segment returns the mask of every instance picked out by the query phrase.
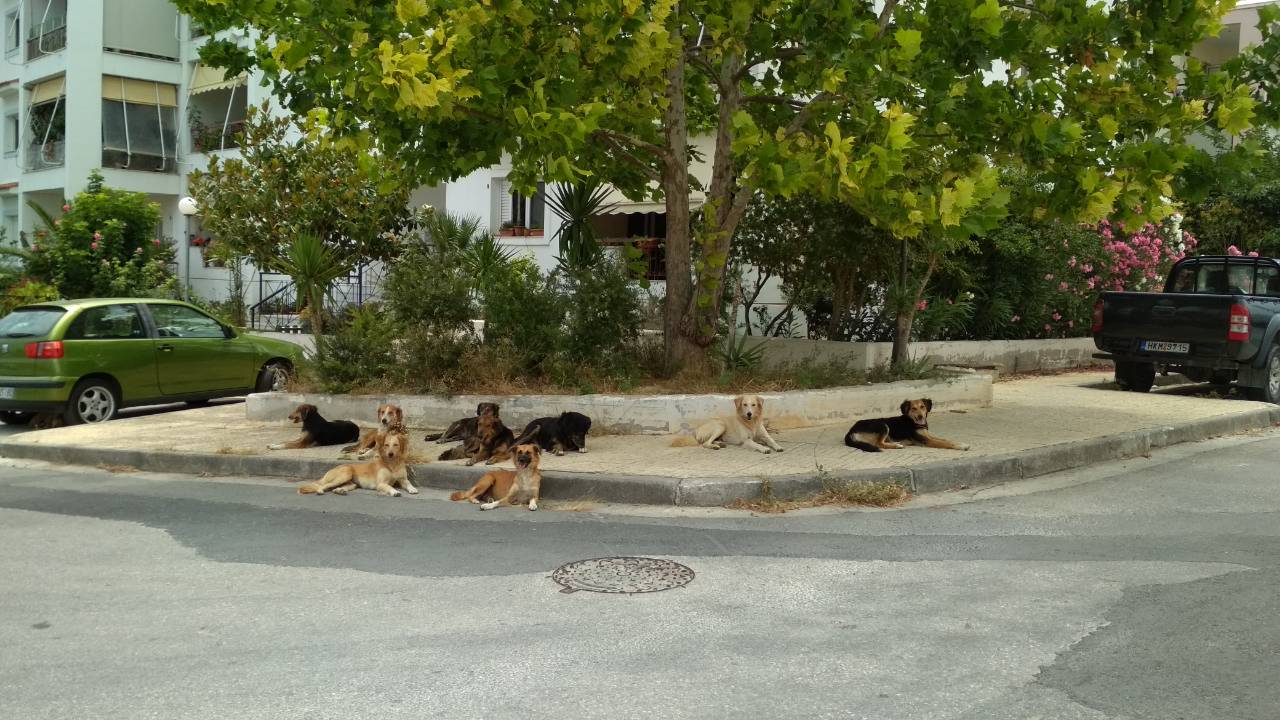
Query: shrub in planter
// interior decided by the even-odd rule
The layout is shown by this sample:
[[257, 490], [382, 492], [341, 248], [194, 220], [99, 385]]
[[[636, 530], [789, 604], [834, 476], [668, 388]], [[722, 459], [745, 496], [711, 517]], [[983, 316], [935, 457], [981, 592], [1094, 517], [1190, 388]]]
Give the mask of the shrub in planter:
[[487, 344], [509, 341], [526, 369], [534, 370], [548, 357], [563, 347], [564, 322], [569, 302], [554, 279], [543, 276], [532, 260], [520, 259], [512, 262], [493, 274], [490, 284], [483, 291], [483, 306], [485, 322], [484, 338]]
[[479, 316], [472, 294], [474, 278], [465, 265], [455, 253], [439, 252], [424, 246], [415, 246], [405, 251], [401, 258], [392, 264], [383, 285], [383, 299], [391, 318], [403, 327], [421, 328], [424, 332], [447, 338], [460, 333], [468, 335], [472, 333], [472, 320]]
[[621, 260], [605, 255], [595, 267], [564, 271], [561, 282], [567, 305], [563, 350], [571, 360], [591, 361], [616, 352], [637, 339], [644, 320], [643, 302], [636, 283]]
[[323, 346], [317, 355], [317, 372], [327, 392], [347, 392], [365, 383], [387, 377], [396, 363], [395, 340], [399, 333], [395, 325], [373, 305], [351, 310], [345, 321], [330, 335], [316, 337], [317, 343]]

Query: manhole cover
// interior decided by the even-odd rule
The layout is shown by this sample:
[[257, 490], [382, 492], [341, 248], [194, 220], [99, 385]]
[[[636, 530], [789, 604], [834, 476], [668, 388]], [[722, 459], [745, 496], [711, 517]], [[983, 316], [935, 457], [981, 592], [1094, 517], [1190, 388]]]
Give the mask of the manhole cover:
[[604, 557], [571, 562], [560, 567], [553, 572], [552, 579], [563, 587], [561, 592], [568, 593], [583, 591], [606, 593], [645, 593], [662, 591], [684, 586], [694, 579], [696, 573], [688, 567], [668, 560], [642, 557]]

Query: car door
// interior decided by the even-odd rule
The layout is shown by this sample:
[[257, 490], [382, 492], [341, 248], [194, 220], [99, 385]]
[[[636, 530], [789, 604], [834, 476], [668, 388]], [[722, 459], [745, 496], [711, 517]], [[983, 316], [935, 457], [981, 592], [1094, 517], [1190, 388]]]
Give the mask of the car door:
[[213, 318], [189, 306], [164, 303], [148, 303], [146, 307], [150, 314], [154, 328], [154, 346], [158, 382], [161, 392], [167, 396], [197, 395], [243, 388], [252, 358], [251, 350], [246, 354], [243, 347], [246, 343]]
[[152, 341], [147, 332], [139, 307], [132, 302], [83, 308], [68, 324], [63, 336], [64, 357], [75, 361], [75, 373], [82, 376], [92, 373], [103, 373], [115, 378], [119, 384], [123, 402], [131, 403], [158, 396], [156, 378], [156, 359]]

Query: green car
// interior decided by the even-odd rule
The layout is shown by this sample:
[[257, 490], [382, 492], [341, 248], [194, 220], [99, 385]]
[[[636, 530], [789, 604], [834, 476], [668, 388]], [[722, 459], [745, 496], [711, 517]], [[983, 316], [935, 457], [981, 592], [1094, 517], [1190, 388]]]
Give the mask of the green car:
[[214, 398], [283, 389], [302, 354], [301, 347], [288, 342], [240, 333], [191, 305], [177, 301], [135, 298], [105, 298], [47, 302], [18, 308], [0, 320], [0, 421], [9, 424], [26, 423], [36, 412], [60, 412], [68, 424], [103, 422], [113, 418], [122, 407], [177, 402], [197, 403]]

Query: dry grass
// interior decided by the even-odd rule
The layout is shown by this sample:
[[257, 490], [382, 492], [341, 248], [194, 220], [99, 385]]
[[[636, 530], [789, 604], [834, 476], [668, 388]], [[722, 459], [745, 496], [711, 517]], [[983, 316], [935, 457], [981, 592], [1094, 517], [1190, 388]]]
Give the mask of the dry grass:
[[1113, 365], [1109, 363], [1099, 363], [1080, 367], [1052, 369], [1046, 369], [1005, 374], [1001, 373], [995, 378], [995, 382], [1005, 382], [1036, 377], [1047, 377], [1081, 373], [1108, 371], [1113, 370]]
[[850, 507], [894, 507], [910, 500], [911, 492], [901, 485], [892, 482], [868, 481], [839, 482], [831, 481], [824, 482], [824, 490], [807, 497], [788, 500], [779, 499], [773, 493], [771, 484], [767, 479], [762, 482], [761, 497], [751, 500], [739, 499], [730, 504], [729, 508], [765, 514], [780, 514], [793, 510], [827, 506]]
[[555, 512], [590, 512], [595, 510], [601, 501], [589, 498], [569, 501], [557, 501], [545, 503], [540, 507]]
[[222, 446], [216, 450], [216, 453], [222, 455], [229, 455], [248, 456], [261, 454], [259, 450], [248, 448], [235, 448], [228, 446]]
[[108, 464], [98, 464], [95, 468], [112, 473], [132, 473], [139, 472], [139, 469], [133, 466], [128, 465]]

